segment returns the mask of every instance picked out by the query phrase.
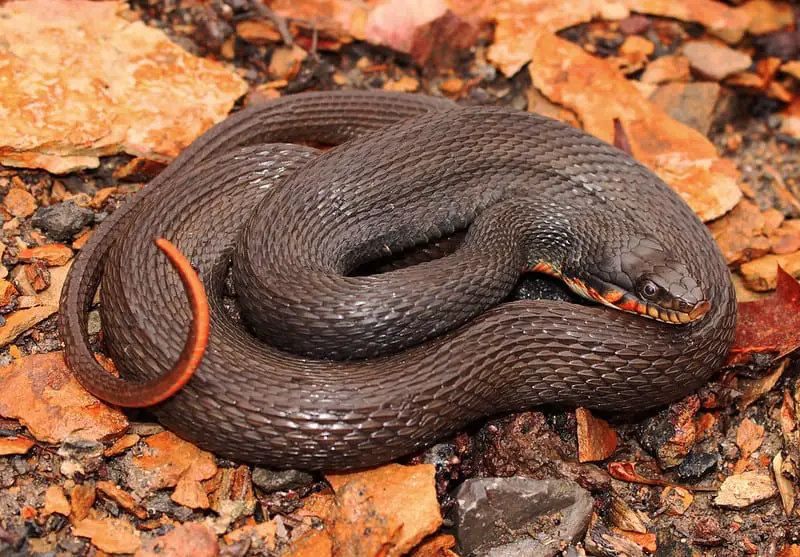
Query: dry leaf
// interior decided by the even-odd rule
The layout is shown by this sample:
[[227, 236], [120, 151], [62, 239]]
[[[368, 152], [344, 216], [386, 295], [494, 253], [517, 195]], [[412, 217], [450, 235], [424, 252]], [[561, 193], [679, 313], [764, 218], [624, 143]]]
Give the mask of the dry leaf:
[[18, 419], [26, 425], [36, 439], [50, 443], [59, 443], [66, 436], [79, 436], [86, 439], [100, 440], [112, 437], [127, 429], [128, 421], [121, 412], [107, 406], [83, 389], [66, 366], [60, 351], [28, 356], [0, 369], [0, 381], [4, 387], [0, 391], [0, 415]]
[[[57, 174], [100, 164], [98, 157], [123, 151], [153, 159], [170, 160], [204, 131], [227, 115], [237, 98], [246, 92], [247, 84], [232, 71], [211, 60], [194, 57], [167, 38], [162, 31], [131, 19], [125, 2], [95, 2], [84, 0], [33, 0], [24, 2], [9, 2], [0, 7], [0, 78], [3, 116], [0, 120], [0, 163], [13, 166], [41, 167]], [[125, 11], [129, 17], [119, 17]]]
[[533, 84], [550, 99], [575, 111], [583, 124], [585, 131], [610, 143], [614, 141], [614, 120], [619, 119], [631, 144], [633, 156], [648, 166], [677, 191], [704, 221], [719, 217], [734, 207], [741, 197], [741, 192], [737, 185], [738, 172], [732, 162], [718, 157], [714, 145], [700, 133], [674, 120], [646, 100], [632, 84], [604, 60], [590, 56], [579, 46], [552, 35], [541, 35], [534, 45], [533, 55], [535, 62], [529, 68]]
[[777, 289], [774, 294], [768, 298], [753, 302], [744, 302], [739, 304], [739, 314], [735, 337], [728, 361], [728, 365], [756, 365], [766, 367], [776, 360], [795, 351], [800, 345], [800, 283], [782, 270], [778, 270]]

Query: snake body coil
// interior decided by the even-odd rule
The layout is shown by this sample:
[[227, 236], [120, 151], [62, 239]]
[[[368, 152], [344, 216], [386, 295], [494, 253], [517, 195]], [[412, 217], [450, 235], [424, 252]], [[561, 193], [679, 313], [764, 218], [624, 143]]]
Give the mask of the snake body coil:
[[[681, 199], [648, 170], [619, 151], [568, 126], [534, 115], [498, 108], [466, 108], [426, 97], [372, 92], [326, 92], [292, 96], [244, 110], [209, 130], [152, 182], [96, 230], [75, 261], [62, 296], [61, 330], [68, 362], [82, 383], [99, 397], [163, 375], [180, 355], [192, 317], [181, 282], [151, 243], [154, 235], [170, 239], [189, 258], [206, 286], [211, 308], [211, 332], [207, 351], [193, 378], [173, 397], [151, 409], [163, 423], [183, 437], [228, 458], [280, 467], [343, 469], [379, 464], [420, 449], [479, 417], [553, 402], [616, 411], [641, 410], [675, 400], [702, 385], [722, 364], [732, 337], [737, 309], [727, 267], [705, 227]], [[640, 269], [682, 300], [665, 314], [674, 321], [688, 298], [708, 313], [688, 324], [674, 325], [609, 308], [550, 301], [518, 301], [489, 308], [508, 293], [522, 267], [561, 274], [573, 287], [591, 295], [608, 285], [619, 304], [641, 285], [629, 269]], [[466, 244], [453, 255], [404, 270], [366, 277], [345, 276], [362, 263], [469, 227]], [[85, 315], [101, 281], [103, 328], [108, 349], [124, 379], [113, 378], [96, 363], [89, 346]], [[232, 257], [234, 284], [246, 325], [232, 317], [224, 302], [225, 279]], [[283, 142], [316, 141], [342, 145], [324, 153]], [[655, 305], [639, 305], [656, 318]], [[678, 277], [669, 285], [657, 281], [663, 277]], [[368, 357], [351, 363], [331, 360]]]

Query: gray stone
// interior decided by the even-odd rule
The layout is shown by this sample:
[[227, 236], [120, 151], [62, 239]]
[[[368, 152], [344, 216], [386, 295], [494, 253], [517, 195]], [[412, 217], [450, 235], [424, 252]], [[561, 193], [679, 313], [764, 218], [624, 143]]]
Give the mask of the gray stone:
[[62, 202], [48, 207], [42, 207], [37, 210], [32, 219], [32, 225], [42, 230], [50, 238], [57, 241], [68, 241], [86, 226], [93, 222], [94, 214], [92, 210], [80, 207], [71, 202]]
[[521, 477], [504, 478], [475, 478], [467, 480], [456, 492], [455, 521], [458, 549], [464, 556], [483, 557], [553, 557], [562, 551], [562, 542], [572, 543], [582, 538], [588, 526], [594, 502], [588, 492], [573, 482], [561, 480], [537, 480]]
[[257, 467], [253, 470], [252, 477], [253, 484], [268, 493], [279, 491], [286, 491], [303, 487], [313, 483], [314, 479], [310, 474], [297, 470], [274, 470]]

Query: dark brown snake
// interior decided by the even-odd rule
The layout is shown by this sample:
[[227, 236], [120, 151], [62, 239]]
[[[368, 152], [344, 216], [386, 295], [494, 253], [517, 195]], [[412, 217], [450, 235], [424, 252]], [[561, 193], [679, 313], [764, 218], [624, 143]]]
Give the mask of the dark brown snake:
[[[102, 399], [150, 397], [142, 382], [156, 385], [181, 355], [192, 319], [181, 279], [151, 241], [158, 236], [171, 241], [189, 258], [204, 283], [210, 303], [211, 331], [205, 356], [191, 380], [173, 396], [151, 410], [165, 426], [202, 447], [232, 459], [280, 467], [343, 469], [380, 464], [423, 448], [477, 418], [553, 403], [615, 411], [641, 410], [668, 403], [697, 389], [722, 365], [735, 329], [736, 305], [728, 270], [712, 237], [687, 205], [650, 171], [620, 151], [569, 126], [535, 115], [501, 108], [463, 107], [429, 97], [375, 92], [324, 92], [291, 96], [243, 110], [212, 128], [94, 232], [74, 263], [62, 296], [61, 329], [68, 363], [83, 384]], [[520, 301], [500, 304], [524, 268], [560, 275], [575, 290], [618, 309], [550, 301]], [[400, 270], [369, 276], [350, 276], [363, 263], [467, 229], [465, 244], [451, 255]], [[105, 347], [124, 378], [114, 378], [97, 363], [89, 346], [87, 311], [100, 284]], [[224, 294], [232, 257], [232, 276], [243, 320], [233, 319]], [[323, 153], [286, 143], [312, 141], [341, 145]]]

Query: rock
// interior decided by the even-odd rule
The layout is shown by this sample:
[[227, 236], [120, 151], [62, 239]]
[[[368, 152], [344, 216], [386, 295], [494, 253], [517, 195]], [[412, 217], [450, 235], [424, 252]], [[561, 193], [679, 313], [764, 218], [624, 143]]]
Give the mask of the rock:
[[252, 483], [267, 493], [279, 491], [287, 491], [304, 487], [312, 483], [314, 479], [312, 475], [298, 470], [274, 470], [257, 467], [253, 470], [252, 477]]
[[[504, 478], [475, 478], [465, 481], [456, 492], [455, 519], [459, 552], [465, 556], [483, 555], [492, 556], [555, 556], [561, 548], [560, 542], [573, 543], [582, 537], [588, 526], [592, 511], [593, 501], [589, 493], [573, 482], [558, 480], [536, 480], [520, 477]], [[513, 531], [519, 531], [522, 535], [515, 536]]]
[[699, 409], [699, 399], [695, 396], [690, 396], [645, 421], [638, 433], [639, 440], [643, 447], [656, 457], [659, 465], [662, 469], [669, 469], [679, 465], [695, 443], [697, 436], [697, 432], [694, 417]]
[[640, 81], [649, 84], [660, 84], [668, 82], [682, 82], [689, 81], [691, 76], [689, 60], [683, 56], [663, 56], [649, 63], [641, 76]]
[[703, 476], [716, 469], [720, 460], [720, 455], [709, 453], [696, 451], [692, 450], [686, 457], [677, 468], [676, 472], [679, 479], [686, 482], [695, 482], [700, 480]]
[[714, 505], [740, 509], [768, 499], [777, 494], [777, 489], [771, 477], [766, 474], [754, 471], [749, 471], [726, 478], [720, 488], [714, 501]]
[[719, 81], [731, 75], [748, 69], [752, 63], [751, 57], [734, 49], [711, 42], [696, 41], [686, 44], [683, 48], [683, 54], [688, 58], [693, 69], [714, 81]]
[[634, 14], [618, 22], [620, 32], [625, 35], [638, 35], [642, 34], [650, 28], [650, 20], [646, 16], [639, 14]]
[[12, 187], [3, 200], [3, 204], [6, 210], [12, 215], [16, 217], [23, 218], [27, 217], [34, 213], [37, 207], [36, 198], [23, 188]]
[[740, 267], [740, 271], [746, 285], [749, 289], [761, 292], [775, 289], [778, 281], [777, 270], [779, 265], [788, 273], [796, 278], [800, 275], [800, 251], [792, 253], [781, 255], [768, 254], [764, 256], [745, 263]]
[[69, 435], [63, 439], [61, 446], [58, 450], [58, 455], [64, 458], [61, 465], [61, 473], [68, 477], [72, 477], [76, 474], [86, 475], [98, 471], [103, 464], [103, 454], [104, 446], [101, 442], [91, 439], [86, 439], [76, 435]]
[[51, 206], [38, 208], [31, 221], [33, 226], [41, 229], [52, 239], [58, 241], [67, 241], [89, 224], [94, 220], [94, 214], [92, 210], [78, 206], [71, 202], [62, 202]]
[[693, 128], [704, 135], [708, 135], [713, 125], [726, 111], [724, 105], [728, 104], [722, 94], [722, 90], [719, 84], [706, 82], [683, 83], [673, 82], [661, 86], [648, 98], [652, 103], [677, 120]]

